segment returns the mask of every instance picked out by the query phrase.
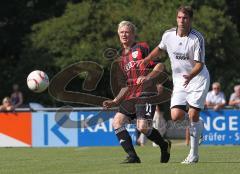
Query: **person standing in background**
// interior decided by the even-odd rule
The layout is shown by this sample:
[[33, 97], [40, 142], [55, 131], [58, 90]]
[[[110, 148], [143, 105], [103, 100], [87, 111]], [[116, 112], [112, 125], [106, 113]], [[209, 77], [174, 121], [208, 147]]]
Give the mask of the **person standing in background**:
[[11, 95], [11, 101], [14, 106], [14, 108], [16, 108], [21, 107], [21, 106], [23, 103], [23, 95], [21, 91], [19, 90], [19, 86], [18, 84], [14, 84], [13, 87], [13, 91]]

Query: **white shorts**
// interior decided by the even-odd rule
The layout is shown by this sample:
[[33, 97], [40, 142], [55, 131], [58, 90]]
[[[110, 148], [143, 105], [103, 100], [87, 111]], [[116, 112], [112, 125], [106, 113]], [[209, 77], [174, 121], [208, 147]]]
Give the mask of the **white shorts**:
[[201, 85], [197, 85], [194, 87], [198, 86], [200, 86], [194, 89], [193, 88], [189, 90], [189, 88], [181, 88], [180, 86], [180, 89], [175, 86], [174, 87], [171, 99], [171, 109], [173, 106], [180, 105], [189, 105], [203, 110], [206, 97], [209, 90], [210, 81], [209, 78], [206, 78], [205, 80], [201, 82]]

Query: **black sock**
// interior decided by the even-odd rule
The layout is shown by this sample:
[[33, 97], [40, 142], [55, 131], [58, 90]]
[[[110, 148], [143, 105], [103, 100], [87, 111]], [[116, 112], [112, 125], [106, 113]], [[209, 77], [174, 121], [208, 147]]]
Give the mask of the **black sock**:
[[116, 137], [117, 136], [120, 143], [124, 150], [129, 156], [133, 157], [137, 157], [137, 155], [135, 151], [134, 147], [132, 143], [132, 140], [128, 132], [125, 127], [122, 127], [115, 130]]
[[151, 129], [150, 129], [148, 133], [146, 135], [148, 139], [149, 139], [158, 145], [162, 148], [165, 144], [165, 142], [163, 138], [157, 129], [153, 128]]

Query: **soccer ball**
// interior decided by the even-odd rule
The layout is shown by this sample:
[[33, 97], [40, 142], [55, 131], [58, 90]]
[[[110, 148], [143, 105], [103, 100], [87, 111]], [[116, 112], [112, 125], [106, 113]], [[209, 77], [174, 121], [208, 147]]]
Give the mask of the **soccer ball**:
[[47, 89], [47, 88], [49, 84], [49, 79], [46, 73], [42, 71], [38, 70], [34, 70], [36, 71], [33, 71], [28, 75], [27, 80], [27, 85], [29, 89], [33, 91], [38, 93], [42, 92]]

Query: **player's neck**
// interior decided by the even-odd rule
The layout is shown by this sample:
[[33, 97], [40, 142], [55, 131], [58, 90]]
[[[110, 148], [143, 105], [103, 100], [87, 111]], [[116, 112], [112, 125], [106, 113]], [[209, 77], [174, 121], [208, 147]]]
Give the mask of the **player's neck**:
[[188, 36], [191, 29], [192, 28], [183, 29], [179, 29], [178, 27], [177, 32], [177, 34], [178, 36], [183, 37]]
[[131, 42], [130, 42], [122, 44], [123, 48], [127, 50], [130, 49], [135, 42], [133, 41]]

